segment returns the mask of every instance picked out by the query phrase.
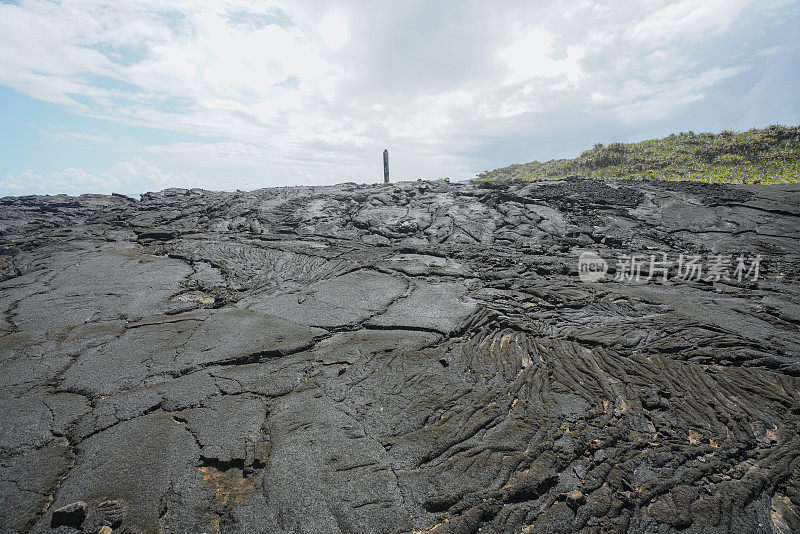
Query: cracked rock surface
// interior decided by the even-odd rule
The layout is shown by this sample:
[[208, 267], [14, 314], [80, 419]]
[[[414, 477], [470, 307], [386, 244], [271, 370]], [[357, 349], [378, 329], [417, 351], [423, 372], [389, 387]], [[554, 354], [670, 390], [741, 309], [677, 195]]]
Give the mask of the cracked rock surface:
[[[438, 182], [282, 188], [230, 193], [172, 189], [133, 198], [100, 195], [2, 198], [0, 204], [0, 531], [7, 532], [438, 533], [531, 532], [799, 532], [800, 518], [800, 186], [718, 186], [684, 183], [567, 182], [467, 185]], [[610, 259], [627, 253], [762, 255], [759, 280], [640, 282], [580, 282], [577, 257], [584, 248]]]

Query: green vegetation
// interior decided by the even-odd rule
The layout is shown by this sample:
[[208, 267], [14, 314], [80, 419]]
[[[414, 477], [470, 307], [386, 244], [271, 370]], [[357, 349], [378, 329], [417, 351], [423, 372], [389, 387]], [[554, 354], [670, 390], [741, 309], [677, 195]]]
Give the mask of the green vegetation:
[[518, 164], [478, 174], [478, 180], [556, 180], [571, 177], [599, 179], [635, 179], [676, 181], [685, 180], [719, 183], [737, 183], [760, 184], [800, 182], [800, 126], [789, 127], [774, 125], [767, 128], [740, 132], [724, 131], [717, 134], [707, 133], [682, 132], [664, 138], [632, 143], [597, 144], [577, 158]]

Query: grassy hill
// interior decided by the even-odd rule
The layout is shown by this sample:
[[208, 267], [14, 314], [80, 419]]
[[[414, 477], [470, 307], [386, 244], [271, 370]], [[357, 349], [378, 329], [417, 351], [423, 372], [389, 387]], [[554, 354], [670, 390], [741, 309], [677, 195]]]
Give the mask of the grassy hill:
[[800, 182], [800, 126], [789, 127], [774, 125], [769, 127], [741, 132], [724, 131], [717, 134], [707, 133], [682, 132], [664, 138], [632, 143], [597, 144], [574, 159], [562, 159], [513, 165], [478, 174], [478, 180], [555, 180], [570, 177], [601, 179], [687, 180], [720, 183], [775, 183]]

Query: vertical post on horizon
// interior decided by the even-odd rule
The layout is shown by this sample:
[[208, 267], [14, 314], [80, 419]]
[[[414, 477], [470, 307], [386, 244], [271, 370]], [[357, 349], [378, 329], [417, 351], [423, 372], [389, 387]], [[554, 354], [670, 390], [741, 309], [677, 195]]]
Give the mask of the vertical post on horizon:
[[388, 149], [385, 149], [383, 153], [384, 180], [384, 183], [389, 183], [389, 166]]

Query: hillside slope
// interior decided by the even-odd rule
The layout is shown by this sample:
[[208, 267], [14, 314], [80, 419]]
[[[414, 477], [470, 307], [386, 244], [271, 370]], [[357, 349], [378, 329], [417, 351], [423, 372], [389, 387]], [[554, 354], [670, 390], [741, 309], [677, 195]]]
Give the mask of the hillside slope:
[[717, 134], [684, 132], [663, 138], [630, 143], [597, 144], [574, 159], [561, 159], [512, 165], [479, 174], [478, 180], [555, 180], [571, 177], [602, 179], [638, 179], [674, 181], [687, 180], [715, 183], [734, 183], [757, 184], [800, 182], [800, 126], [789, 127], [774, 125], [764, 129], [755, 129], [738, 133], [724, 131]]

